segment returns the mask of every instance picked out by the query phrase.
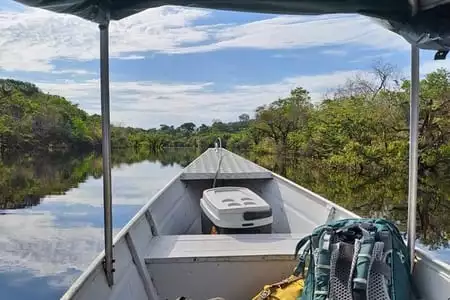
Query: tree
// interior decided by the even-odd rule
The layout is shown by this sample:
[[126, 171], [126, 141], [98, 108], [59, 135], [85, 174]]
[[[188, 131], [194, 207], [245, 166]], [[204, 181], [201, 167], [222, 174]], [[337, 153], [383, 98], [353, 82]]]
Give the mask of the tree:
[[247, 123], [250, 119], [250, 116], [248, 114], [244, 113], [243, 115], [242, 113], [239, 117], [239, 121], [243, 123]]
[[292, 90], [290, 96], [271, 103], [270, 105], [257, 108], [256, 113], [255, 127], [266, 135], [274, 140], [277, 145], [284, 149], [286, 149], [289, 133], [297, 130], [307, 124], [308, 115], [312, 105], [310, 101], [309, 93], [304, 88], [297, 88]]
[[217, 133], [218, 132], [228, 132], [228, 128], [227, 124], [226, 124], [219, 120], [215, 120], [212, 125], [211, 127], [212, 131]]
[[366, 97], [369, 99], [373, 99], [381, 92], [389, 89], [391, 90], [399, 88], [400, 75], [395, 66], [391, 64], [378, 60], [373, 64], [372, 69], [369, 73], [362, 73], [356, 74], [353, 78], [349, 78], [344, 85], [337, 87], [333, 96], [336, 99], [354, 97]]
[[209, 130], [209, 127], [207, 125], [203, 124], [200, 124], [202, 125], [197, 128], [199, 132], [199, 133], [203, 133]]
[[165, 124], [161, 124], [160, 126], [160, 130], [163, 131], [167, 132], [170, 131], [170, 127], [169, 126]]
[[196, 126], [194, 123], [190, 122], [186, 123], [184, 123], [179, 127], [183, 133], [188, 134], [194, 133]]

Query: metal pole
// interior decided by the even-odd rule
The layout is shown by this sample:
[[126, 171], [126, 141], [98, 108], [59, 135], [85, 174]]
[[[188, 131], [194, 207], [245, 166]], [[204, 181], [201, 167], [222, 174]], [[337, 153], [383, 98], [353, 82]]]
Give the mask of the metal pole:
[[113, 255], [112, 232], [112, 209], [111, 186], [111, 151], [110, 128], [110, 110], [109, 79], [109, 22], [99, 25], [100, 33], [100, 55], [101, 99], [102, 127], [102, 143], [103, 165], [103, 189], [104, 211], [104, 232], [105, 252], [104, 267], [108, 284], [111, 287], [114, 283]]
[[411, 75], [410, 98], [410, 127], [409, 150], [409, 176], [408, 199], [408, 213], [407, 240], [410, 257], [411, 272], [413, 271], [415, 252], [416, 229], [417, 199], [418, 165], [418, 135], [419, 113], [419, 87], [420, 83], [419, 78], [419, 48], [415, 45], [411, 45]]
[[414, 16], [418, 13], [420, 4], [420, 0], [410, 0], [408, 1], [411, 6], [411, 15]]
[[[222, 148], [222, 142], [220, 137], [218, 137], [215, 143], [216, 147], [216, 151], [219, 155], [218, 164], [213, 182], [213, 186], [211, 187], [215, 188], [216, 186], [216, 182], [218, 175], [219, 174], [222, 161], [223, 157]], [[219, 143], [216, 142], [218, 141]]]

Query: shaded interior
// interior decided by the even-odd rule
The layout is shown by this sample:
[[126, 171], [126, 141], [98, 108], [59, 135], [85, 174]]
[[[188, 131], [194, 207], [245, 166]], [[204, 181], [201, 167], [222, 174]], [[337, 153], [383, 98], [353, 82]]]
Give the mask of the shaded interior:
[[[214, 180], [184, 180], [178, 179], [152, 203], [150, 210], [159, 234], [152, 239], [145, 260], [147, 269], [158, 292], [165, 299], [174, 299], [181, 296], [197, 299], [206, 299], [216, 297], [222, 297], [226, 299], [251, 299], [266, 284], [287, 278], [292, 272], [296, 264], [293, 254], [297, 242], [317, 225], [326, 221], [332, 211], [307, 193], [303, 193], [297, 187], [277, 178], [269, 179], [234, 179], [217, 180], [216, 187], [231, 186], [248, 188], [267, 202], [272, 210], [273, 221], [270, 234], [244, 234], [220, 235], [202, 234], [202, 223], [200, 201], [204, 190], [212, 188]], [[174, 289], [173, 282], [177, 282], [178, 287]], [[205, 286], [200, 291], [198, 286]]]

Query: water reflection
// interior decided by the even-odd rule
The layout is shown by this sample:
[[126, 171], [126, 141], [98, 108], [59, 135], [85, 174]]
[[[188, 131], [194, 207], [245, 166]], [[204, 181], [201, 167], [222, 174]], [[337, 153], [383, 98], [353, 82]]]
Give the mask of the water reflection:
[[[96, 179], [100, 178], [102, 174], [102, 161], [100, 156], [96, 152], [81, 156], [69, 155], [42, 156], [32, 157], [28, 156], [10, 157], [0, 162], [0, 209], [20, 209], [38, 205], [43, 197], [51, 195], [63, 195], [66, 191], [78, 187], [79, 183], [85, 182], [90, 177]], [[198, 154], [193, 150], [168, 150], [155, 153], [143, 152], [136, 152], [129, 149], [118, 149], [113, 152], [112, 159], [113, 168], [119, 168], [122, 166], [144, 161], [150, 163], [158, 162], [163, 167], [185, 166]], [[136, 195], [127, 195], [132, 197]]]
[[[408, 176], [407, 172], [374, 172], [368, 175], [361, 175], [337, 169], [324, 165], [320, 161], [295, 155], [286, 155], [278, 156], [274, 155], [258, 156], [248, 153], [247, 156], [257, 163], [278, 173], [358, 214], [367, 217], [381, 217], [396, 221], [401, 230], [406, 231], [407, 215]], [[449, 240], [450, 220], [450, 179], [430, 173], [419, 178], [417, 231], [420, 242], [430, 250], [436, 250], [441, 259], [450, 262]]]
[[[0, 219], [0, 299], [58, 299], [103, 248], [103, 232], [102, 185], [101, 174], [102, 166], [101, 157], [95, 154], [89, 154], [84, 156], [24, 157], [10, 158], [0, 164]], [[196, 153], [191, 151], [167, 151], [163, 153], [138, 153], [127, 150], [115, 150], [112, 158], [114, 167], [112, 171], [113, 191], [113, 224], [115, 235], [144, 204], [188, 163], [195, 157]]]

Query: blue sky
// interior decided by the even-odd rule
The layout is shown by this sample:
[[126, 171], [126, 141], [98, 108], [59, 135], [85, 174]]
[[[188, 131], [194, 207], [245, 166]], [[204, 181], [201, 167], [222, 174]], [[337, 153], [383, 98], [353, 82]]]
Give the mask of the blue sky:
[[[409, 45], [400, 37], [384, 29], [370, 19], [355, 15], [287, 16], [244, 13], [173, 7], [162, 7], [148, 10], [111, 24], [110, 50], [112, 118], [113, 123], [147, 128], [167, 124], [179, 125], [184, 122], [209, 123], [214, 119], [226, 121], [236, 120], [240, 113], [253, 114], [255, 108], [287, 95], [291, 89], [300, 85], [310, 91], [313, 99], [318, 102], [327, 93], [359, 73], [368, 73], [375, 61], [379, 60], [396, 65], [399, 71], [407, 77], [409, 65]], [[98, 113], [100, 108], [98, 73], [99, 35], [97, 25], [78, 18], [25, 7], [10, 0], [0, 0], [0, 77], [9, 77], [34, 82], [44, 91], [65, 96], [90, 113]], [[422, 51], [422, 75], [449, 63], [432, 61], [433, 52]]]

